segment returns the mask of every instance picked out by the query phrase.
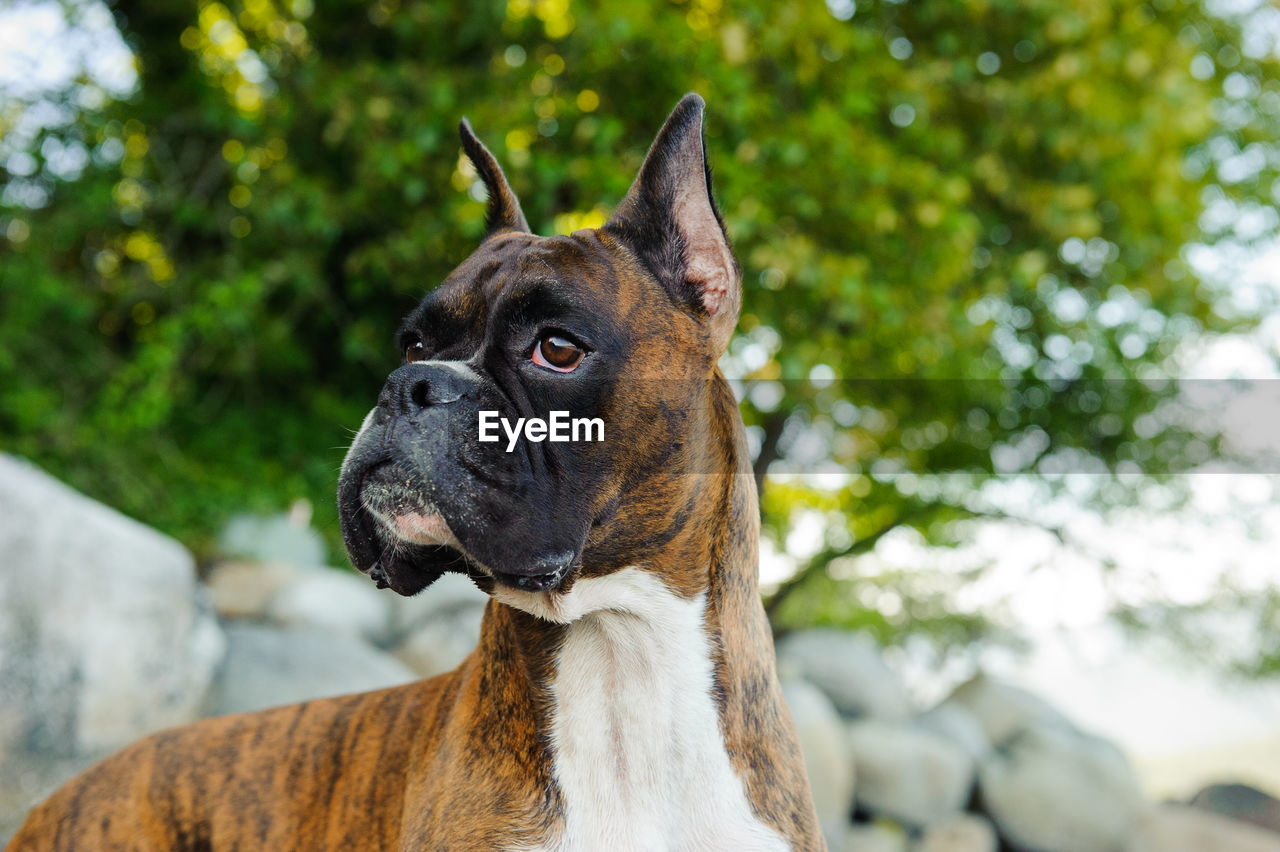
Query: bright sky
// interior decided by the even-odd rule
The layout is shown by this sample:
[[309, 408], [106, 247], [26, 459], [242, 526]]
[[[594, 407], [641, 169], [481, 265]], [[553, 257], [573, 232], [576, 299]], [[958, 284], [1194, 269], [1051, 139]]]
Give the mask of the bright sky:
[[[971, 546], [956, 552], [929, 552], [907, 536], [888, 536], [872, 557], [887, 566], [953, 569], [994, 557], [996, 566], [966, 593], [970, 605], [983, 608], [1004, 601], [1034, 643], [1027, 658], [991, 653], [983, 664], [1040, 692], [1083, 724], [1113, 738], [1135, 754], [1163, 754], [1280, 734], [1280, 685], [1237, 684], [1130, 642], [1105, 621], [1107, 600], [1098, 562], [1064, 549], [1046, 534], [993, 522], [982, 529]], [[1280, 506], [1265, 504], [1273, 492], [1280, 493], [1280, 476], [1244, 475], [1193, 475], [1194, 511], [1176, 516], [1136, 512], [1121, 524], [1104, 524], [1090, 512], [1069, 509], [1065, 521], [1074, 534], [1175, 600], [1198, 601], [1224, 576], [1247, 588], [1275, 582], [1280, 569]], [[27, 100], [66, 86], [83, 73], [98, 84], [83, 95], [83, 106], [94, 107], [109, 95], [127, 93], [137, 81], [131, 57], [101, 2], [76, 6], [79, 22], [69, 27], [63, 6], [48, 0], [14, 0], [0, 9], [0, 90]], [[1208, 343], [1187, 362], [1188, 377], [1277, 379], [1276, 356], [1280, 351], [1280, 315], [1275, 315], [1251, 335]], [[1250, 301], [1267, 295], [1280, 301], [1280, 246], [1252, 256], [1228, 256], [1221, 252], [1191, 252], [1190, 261], [1202, 276], [1235, 282], [1234, 296]], [[1274, 450], [1280, 437], [1280, 411], [1259, 408], [1226, 417], [1243, 441], [1261, 440]], [[936, 698], [961, 674], [924, 671], [908, 658], [902, 661], [921, 699]], [[1233, 505], [1237, 500], [1260, 511], [1262, 536], [1252, 539], [1240, 524], [1201, 519]], [[813, 552], [821, 525], [812, 520], [800, 522], [786, 544], [796, 556]], [[761, 579], [776, 583], [792, 571], [793, 561], [766, 548]], [[1274, 50], [1280, 21], [1279, 10], [1252, 34]], [[34, 128], [20, 124], [0, 150], [12, 153]], [[1025, 483], [1012, 478], [998, 485], [1015, 504], [1021, 488], [1034, 501]], [[58, 115], [36, 110], [30, 121], [56, 121]], [[1277, 395], [1271, 392], [1263, 404], [1275, 404]], [[1140, 599], [1142, 587], [1136, 583], [1132, 593]]]
[[77, 6], [79, 18], [74, 27], [70, 24], [66, 13], [59, 4], [45, 0], [13, 0], [0, 9], [0, 84], [8, 94], [22, 98], [31, 98], [50, 90], [64, 87], [83, 72], [105, 89], [114, 92], [126, 92], [137, 82], [131, 55], [121, 39], [108, 10], [99, 2]]

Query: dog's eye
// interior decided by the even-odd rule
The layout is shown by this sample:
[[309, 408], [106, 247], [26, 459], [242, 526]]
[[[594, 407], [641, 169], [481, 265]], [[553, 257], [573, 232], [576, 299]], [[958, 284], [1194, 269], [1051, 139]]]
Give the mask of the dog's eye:
[[556, 334], [548, 334], [539, 339], [532, 352], [531, 359], [536, 365], [563, 373], [571, 372], [580, 364], [585, 354], [584, 350], [566, 337]]
[[406, 345], [404, 355], [406, 362], [415, 362], [424, 360], [426, 356], [425, 346], [422, 340], [415, 340]]

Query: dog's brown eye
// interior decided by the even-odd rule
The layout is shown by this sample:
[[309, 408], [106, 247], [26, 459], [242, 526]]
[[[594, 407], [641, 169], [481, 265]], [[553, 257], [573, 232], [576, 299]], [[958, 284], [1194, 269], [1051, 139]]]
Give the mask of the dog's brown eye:
[[407, 345], [405, 349], [404, 355], [406, 362], [415, 362], [424, 360], [426, 356], [424, 343], [420, 340], [416, 340]]
[[533, 351], [531, 358], [534, 364], [564, 373], [570, 372], [578, 366], [584, 356], [584, 350], [563, 336], [551, 334], [540, 338]]

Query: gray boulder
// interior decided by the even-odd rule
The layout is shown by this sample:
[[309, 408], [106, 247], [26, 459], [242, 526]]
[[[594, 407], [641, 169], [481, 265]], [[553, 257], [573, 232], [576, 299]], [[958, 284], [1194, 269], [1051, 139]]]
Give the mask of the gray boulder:
[[978, 774], [982, 804], [1002, 835], [1017, 848], [1031, 852], [1123, 852], [1145, 805], [1136, 779], [1125, 757], [1109, 742], [1057, 725], [1033, 725], [1015, 736], [980, 765]]
[[226, 629], [229, 645], [226, 662], [216, 684], [210, 710], [214, 715], [255, 710], [318, 698], [372, 690], [406, 683], [415, 679], [415, 674], [396, 659], [351, 636], [310, 629], [294, 631], [244, 623], [231, 623]]
[[152, 732], [197, 719], [225, 648], [224, 637], [198, 588], [192, 556], [175, 541], [76, 492], [27, 463], [0, 454], [0, 680], [0, 761], [8, 772], [21, 772], [22, 751], [49, 757], [102, 754]]
[[285, 583], [274, 595], [267, 607], [266, 616], [280, 626], [299, 629], [308, 628], [379, 642], [386, 638], [390, 629], [393, 592], [377, 589], [370, 580], [354, 573], [328, 569], [319, 569], [305, 572]]
[[885, 816], [912, 827], [926, 827], [942, 823], [964, 809], [970, 797], [975, 773], [974, 761], [962, 747], [933, 731], [913, 726], [872, 719], [851, 722], [846, 731], [857, 778], [856, 800], [859, 806], [878, 816]]
[[964, 705], [957, 703], [944, 703], [915, 718], [913, 722], [917, 727], [934, 732], [960, 746], [976, 761], [985, 760], [992, 747], [985, 731], [974, 715]]
[[781, 677], [803, 678], [823, 690], [842, 714], [853, 717], [867, 716], [881, 719], [896, 720], [905, 719], [910, 713], [910, 706], [901, 678], [884, 663], [879, 645], [869, 635], [830, 629], [801, 630], [784, 638], [777, 645], [778, 670]]
[[848, 757], [848, 748], [842, 722], [830, 699], [818, 688], [803, 680], [791, 679], [782, 682], [783, 693], [795, 723], [817, 812], [829, 847], [836, 848], [845, 833], [852, 809], [855, 780], [854, 763]]
[[1058, 726], [1069, 729], [1075, 728], [1066, 717], [1043, 699], [1025, 690], [983, 675], [979, 675], [957, 688], [941, 707], [960, 706], [977, 721], [990, 744], [999, 747], [1030, 726]]
[[1240, 783], [1212, 784], [1200, 790], [1189, 802], [1192, 806], [1249, 823], [1280, 834], [1280, 800], [1259, 789]]
[[301, 566], [326, 565], [326, 549], [321, 535], [309, 526], [311, 511], [307, 501], [298, 501], [287, 514], [267, 516], [240, 514], [232, 517], [224, 528], [219, 538], [219, 550], [227, 556], [260, 562], [283, 562]]
[[996, 831], [988, 820], [974, 814], [962, 813], [926, 830], [912, 848], [912, 852], [997, 852], [998, 842]]
[[1141, 814], [1136, 824], [1134, 833], [1124, 852], [1280, 852], [1280, 834], [1197, 808], [1170, 804], [1153, 807]]
[[440, 612], [431, 620], [420, 623], [394, 650], [394, 656], [421, 677], [431, 677], [454, 669], [468, 656], [478, 643], [484, 609], [470, 606], [453, 612]]
[[222, 618], [241, 618], [266, 619], [269, 604], [280, 590], [310, 569], [286, 562], [263, 563], [238, 560], [219, 562], [207, 575], [205, 584], [215, 612]]
[[398, 636], [407, 636], [419, 627], [432, 621], [442, 615], [449, 615], [471, 608], [483, 609], [489, 599], [488, 595], [482, 591], [465, 575], [453, 573], [443, 575], [423, 591], [411, 597], [390, 594], [392, 612], [391, 617], [392, 632]]
[[899, 827], [890, 823], [878, 823], [873, 824], [848, 826], [845, 832], [844, 842], [840, 845], [831, 847], [832, 852], [903, 852], [908, 851], [908, 839], [905, 832]]

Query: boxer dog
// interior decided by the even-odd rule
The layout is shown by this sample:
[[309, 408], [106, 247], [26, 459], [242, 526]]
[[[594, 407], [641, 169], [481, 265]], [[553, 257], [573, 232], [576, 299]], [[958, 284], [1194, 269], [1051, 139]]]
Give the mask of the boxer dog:
[[[496, 160], [462, 122], [462, 144], [488, 189], [488, 233], [480, 247], [408, 315], [399, 337], [403, 364], [392, 372], [345, 458], [338, 485], [344, 538], [355, 566], [401, 595], [417, 594], [446, 571], [464, 571], [489, 595], [478, 647], [455, 671], [407, 686], [204, 721], [148, 738], [87, 770], [34, 810], [12, 843], [12, 850], [644, 850], [810, 850], [824, 847], [793, 726], [778, 686], [772, 642], [757, 587], [758, 506], [740, 412], [717, 363], [735, 327], [741, 300], [740, 274], [711, 193], [702, 134], [704, 102], [691, 93], [670, 114], [619, 209], [603, 227], [550, 238], [533, 235]], [[553, 440], [528, 424], [554, 419], [553, 411], [604, 422], [603, 440]], [[481, 417], [526, 425], [507, 440], [480, 440]]]

